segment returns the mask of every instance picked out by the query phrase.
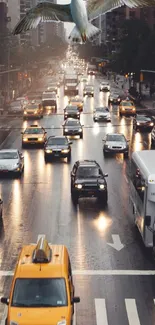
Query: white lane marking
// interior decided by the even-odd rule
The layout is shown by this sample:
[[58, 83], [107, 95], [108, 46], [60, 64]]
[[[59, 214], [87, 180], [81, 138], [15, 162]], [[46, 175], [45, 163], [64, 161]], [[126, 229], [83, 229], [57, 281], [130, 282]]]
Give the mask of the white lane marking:
[[[151, 276], [149, 275], [154, 276], [155, 274], [155, 270], [73, 270], [73, 275], [92, 276], [97, 276], [112, 275], [125, 276], [123, 275], [132, 276]], [[14, 271], [6, 271], [0, 270], [0, 277], [4, 276], [4, 277], [8, 276], [12, 276], [14, 275]]]
[[107, 316], [106, 306], [105, 299], [95, 299], [95, 303], [96, 319], [96, 324], [99, 325], [108, 325], [108, 321]]
[[106, 244], [117, 250], [118, 251], [122, 250], [124, 247], [124, 246], [121, 242], [120, 238], [118, 234], [112, 234], [112, 237], [113, 243], [108, 243]]
[[125, 180], [128, 184], [129, 182], [126, 175], [124, 175]]
[[139, 318], [136, 304], [135, 299], [125, 299], [125, 302], [127, 313], [129, 324], [130, 325], [140, 325], [140, 321]]
[[73, 325], [76, 325], [76, 305], [74, 303], [74, 312], [73, 321]]
[[4, 308], [1, 320], [0, 325], [5, 325], [5, 321], [7, 317], [8, 308], [5, 304]]

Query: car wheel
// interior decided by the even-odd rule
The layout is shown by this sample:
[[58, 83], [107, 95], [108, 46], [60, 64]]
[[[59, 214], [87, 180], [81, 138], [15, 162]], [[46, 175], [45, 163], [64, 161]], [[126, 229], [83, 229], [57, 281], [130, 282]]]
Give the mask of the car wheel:
[[122, 113], [119, 113], [120, 117], [122, 117]]
[[124, 158], [128, 158], [129, 156], [129, 152], [125, 152], [127, 153], [124, 153]]
[[98, 198], [99, 204], [102, 206], [107, 206], [108, 199], [108, 195], [107, 192], [101, 195], [100, 193], [100, 196]]
[[76, 205], [78, 204], [78, 195], [74, 194], [76, 193], [71, 193], [71, 196], [73, 204]]
[[71, 151], [68, 155], [67, 159], [69, 163], [71, 160]]
[[108, 157], [108, 152], [107, 152], [103, 150], [104, 157]]
[[46, 154], [44, 157], [45, 162], [46, 164], [49, 160], [48, 156]]
[[80, 136], [80, 139], [83, 139], [83, 132]]

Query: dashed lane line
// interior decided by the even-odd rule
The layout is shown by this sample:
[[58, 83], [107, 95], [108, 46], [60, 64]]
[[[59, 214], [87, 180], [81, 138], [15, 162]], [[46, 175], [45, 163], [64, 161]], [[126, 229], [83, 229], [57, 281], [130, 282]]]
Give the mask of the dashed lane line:
[[[123, 275], [130, 276], [154, 276], [155, 274], [155, 270], [73, 270], [73, 275], [82, 276], [103, 276], [107, 275], [111, 276], [125, 276]], [[14, 272], [15, 271], [6, 271], [0, 270], [0, 277], [13, 276]]]

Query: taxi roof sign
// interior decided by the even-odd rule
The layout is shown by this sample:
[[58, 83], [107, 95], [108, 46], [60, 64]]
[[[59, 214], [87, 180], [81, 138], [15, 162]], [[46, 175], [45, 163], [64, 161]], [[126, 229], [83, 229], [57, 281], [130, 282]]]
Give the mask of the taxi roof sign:
[[33, 254], [33, 263], [49, 263], [51, 260], [52, 251], [44, 235], [42, 236], [40, 236], [40, 237], [37, 244]]

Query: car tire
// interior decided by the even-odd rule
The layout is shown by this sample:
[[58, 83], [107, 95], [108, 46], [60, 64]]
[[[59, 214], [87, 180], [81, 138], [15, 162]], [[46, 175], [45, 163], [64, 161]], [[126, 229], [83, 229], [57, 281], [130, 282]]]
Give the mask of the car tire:
[[26, 148], [26, 144], [22, 143], [22, 148]]
[[103, 153], [105, 158], [108, 157], [108, 152], [107, 152], [103, 150]]
[[108, 200], [108, 193], [107, 192], [103, 194], [105, 195], [103, 195], [99, 194], [101, 195], [98, 197], [99, 204], [102, 206], [107, 206]]
[[124, 153], [124, 158], [128, 158], [129, 156], [129, 152], [125, 152], [127, 153]]
[[78, 203], [78, 195], [77, 195], [72, 192], [71, 191], [71, 195], [72, 203], [76, 206]]
[[83, 132], [80, 136], [80, 139], [83, 139]]
[[45, 164], [46, 163], [49, 161], [49, 157], [46, 155], [44, 155]]
[[119, 113], [120, 117], [122, 117], [122, 113]]
[[1, 207], [0, 218], [1, 221], [3, 214], [2, 208]]
[[70, 162], [71, 160], [71, 152], [70, 152], [67, 157], [67, 161]]

